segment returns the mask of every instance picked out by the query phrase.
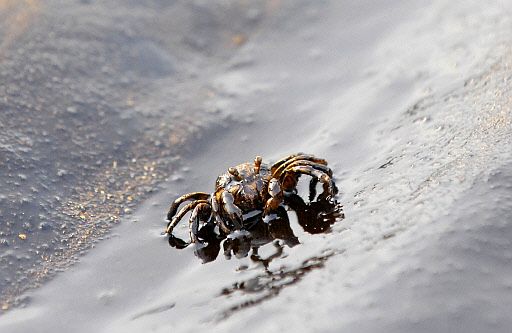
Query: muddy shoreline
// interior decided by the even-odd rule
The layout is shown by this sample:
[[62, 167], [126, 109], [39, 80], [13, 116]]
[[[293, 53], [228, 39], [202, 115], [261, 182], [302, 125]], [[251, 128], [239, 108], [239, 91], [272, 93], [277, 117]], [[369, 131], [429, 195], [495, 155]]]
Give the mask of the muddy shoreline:
[[[512, 107], [510, 41], [512, 7], [502, 2], [479, 3], [411, 2], [394, 0], [377, 5], [372, 1], [324, 1], [317, 3], [274, 1], [258, 2], [258, 8], [248, 8], [244, 2], [226, 2], [227, 8], [201, 2], [179, 3], [173, 8], [196, 25], [189, 26], [180, 18], [165, 31], [191, 32], [185, 39], [161, 34], [191, 53], [190, 71], [168, 79], [152, 76], [132, 82], [147, 83], [142, 99], [121, 94], [118, 105], [134, 103], [126, 121], [133, 126], [133, 147], [151, 162], [135, 167], [161, 184], [154, 192], [132, 198], [133, 212], [108, 231], [109, 239], [100, 242], [75, 264], [39, 288], [28, 292], [26, 307], [10, 310], [0, 318], [0, 330], [25, 333], [31, 329], [113, 332], [216, 330], [226, 332], [338, 331], [373, 332], [384, 329], [397, 332], [450, 331], [458, 332], [509, 331], [512, 324], [504, 309], [509, 309], [511, 226], [510, 190]], [[292, 212], [289, 223], [300, 244], [292, 247], [272, 242], [259, 247], [258, 258], [219, 258], [206, 264], [197, 258], [198, 245], [176, 251], [161, 234], [169, 201], [188, 191], [212, 191], [215, 178], [229, 167], [262, 156], [267, 163], [299, 150], [326, 158], [334, 172], [346, 218], [332, 226], [331, 232], [312, 235], [302, 230]], [[133, 3], [115, 17], [131, 17], [136, 24], [167, 15], [161, 1], [150, 1], [142, 5]], [[120, 180], [130, 173], [131, 150], [123, 151], [124, 162], [116, 155], [106, 163], [110, 169], [122, 169]], [[185, 51], [171, 48], [164, 51], [178, 58]], [[197, 35], [203, 30], [205, 37], [192, 44], [188, 37]], [[119, 52], [133, 54], [133, 42]], [[99, 132], [118, 125], [115, 118]], [[162, 120], [170, 127], [155, 132]], [[143, 24], [134, 31], [143, 34], [148, 26]], [[247, 31], [238, 30], [247, 24], [252, 28]], [[110, 8], [97, 7], [98, 13]], [[143, 43], [142, 50], [153, 48]]]
[[[231, 121], [215, 110], [205, 112], [205, 105], [216, 92], [208, 83], [209, 71], [198, 68], [214, 68], [215, 64], [225, 62], [243, 42], [241, 38], [257, 27], [259, 15], [264, 15], [262, 4], [246, 5], [235, 2], [229, 4], [204, 6], [185, 2], [169, 4], [150, 1], [144, 4], [113, 2], [101, 4], [84, 1], [63, 5], [58, 1], [42, 3], [38, 1], [2, 1], [0, 9], [3, 17], [0, 70], [3, 80], [0, 90], [0, 146], [2, 158], [0, 176], [2, 191], [0, 199], [0, 301], [3, 310], [25, 301], [19, 297], [28, 288], [38, 285], [56, 272], [65, 269], [106, 235], [120, 219], [154, 191], [178, 166], [181, 158], [192, 152], [188, 145], [215, 131], [216, 125], [210, 127], [209, 123], [220, 120], [227, 125]], [[15, 31], [12, 22], [21, 20], [23, 24]], [[178, 17], [178, 21], [169, 22], [165, 17]], [[235, 17], [228, 26], [224, 17]]]

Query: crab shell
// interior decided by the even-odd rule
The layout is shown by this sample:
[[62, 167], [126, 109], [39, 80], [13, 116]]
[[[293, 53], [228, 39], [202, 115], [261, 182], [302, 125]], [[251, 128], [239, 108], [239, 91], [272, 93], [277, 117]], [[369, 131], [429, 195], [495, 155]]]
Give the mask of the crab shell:
[[[229, 169], [228, 172], [219, 176], [216, 181], [216, 190], [213, 196], [217, 203], [223, 203], [223, 208], [220, 212], [222, 216], [224, 212], [231, 213], [239, 210], [242, 214], [246, 215], [258, 210], [262, 210], [270, 194], [266, 190], [271, 181], [271, 173], [268, 164], [261, 164], [260, 169], [255, 171], [256, 167], [251, 163], [244, 163]], [[280, 191], [275, 185], [279, 185], [274, 181], [273, 192]]]

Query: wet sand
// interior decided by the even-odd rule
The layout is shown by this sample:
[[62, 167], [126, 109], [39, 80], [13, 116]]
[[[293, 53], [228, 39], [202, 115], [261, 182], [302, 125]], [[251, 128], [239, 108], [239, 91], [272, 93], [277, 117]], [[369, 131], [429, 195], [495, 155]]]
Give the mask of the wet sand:
[[[0, 318], [0, 329], [22, 333], [36, 326], [45, 331], [73, 331], [124, 332], [211, 329], [215, 331], [341, 331], [372, 332], [384, 329], [399, 332], [442, 331], [469, 332], [494, 331], [507, 332], [512, 325], [506, 309], [510, 307], [510, 250], [511, 114], [509, 36], [511, 21], [507, 16], [511, 9], [503, 3], [480, 4], [474, 1], [463, 4], [388, 2], [380, 7], [371, 2], [325, 2], [312, 4], [267, 2], [262, 8], [267, 14], [229, 57], [219, 59], [205, 80], [211, 94], [197, 105], [197, 117], [213, 113], [204, 126], [209, 135], [184, 141], [189, 154], [172, 168], [172, 176], [109, 233], [108, 237], [71, 267], [40, 288], [26, 293], [27, 306], [10, 311]], [[301, 244], [294, 247], [269, 245], [261, 246], [259, 257], [272, 259], [263, 264], [250, 258], [226, 260], [221, 253], [216, 261], [204, 265], [193, 253], [200, 248], [172, 249], [161, 234], [168, 203], [178, 195], [192, 191], [212, 191], [215, 178], [228, 167], [262, 155], [267, 162], [300, 150], [327, 158], [335, 173], [346, 218], [333, 225], [331, 233], [312, 235], [301, 230], [291, 212], [291, 225]], [[151, 95], [153, 105], [158, 104], [160, 95]], [[172, 160], [173, 152], [162, 160]]]
[[[226, 117], [203, 107], [214, 91], [209, 85], [210, 71], [200, 68], [214, 68], [215, 64], [224, 62], [240, 46], [232, 39], [240, 34], [241, 26], [249, 33], [257, 24], [259, 18], [240, 15], [252, 10], [261, 13], [262, 4], [248, 5], [239, 4], [201, 6], [186, 2], [169, 3], [149, 1], [142, 5], [132, 2], [104, 2], [78, 1], [73, 3], [5, 0], [0, 2], [1, 25], [0, 70], [2, 77], [0, 109], [0, 187], [0, 302], [2, 310], [25, 302], [23, 292], [68, 266], [107, 235], [111, 227], [119, 223], [120, 217], [130, 212], [175, 170], [182, 157], [192, 151], [187, 145], [189, 141], [196, 142], [219, 128], [218, 121], [227, 122]], [[224, 17], [234, 17], [228, 26]], [[169, 22], [168, 17], [179, 18]]]

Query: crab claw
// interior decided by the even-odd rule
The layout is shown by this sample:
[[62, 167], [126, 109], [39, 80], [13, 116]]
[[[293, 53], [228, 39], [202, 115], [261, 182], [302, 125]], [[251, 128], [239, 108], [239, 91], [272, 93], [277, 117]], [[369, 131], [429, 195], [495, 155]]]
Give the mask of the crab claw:
[[211, 197], [211, 204], [213, 212], [213, 215], [216, 223], [223, 232], [227, 234], [231, 231], [230, 230], [225, 223], [221, 217], [220, 218], [219, 211], [220, 211], [219, 204], [216, 199], [214, 194]]
[[235, 225], [235, 229], [242, 229], [243, 225], [243, 218], [241, 209], [234, 204], [234, 199], [233, 195], [229, 192], [225, 190], [222, 194], [222, 201], [224, 205], [224, 208], [230, 219], [233, 223]]
[[278, 208], [282, 202], [283, 197], [282, 192], [282, 190], [278, 180], [276, 178], [272, 178], [269, 183], [268, 188], [268, 193], [272, 196], [268, 199], [264, 208], [264, 215], [266, 216], [273, 212], [275, 212]]

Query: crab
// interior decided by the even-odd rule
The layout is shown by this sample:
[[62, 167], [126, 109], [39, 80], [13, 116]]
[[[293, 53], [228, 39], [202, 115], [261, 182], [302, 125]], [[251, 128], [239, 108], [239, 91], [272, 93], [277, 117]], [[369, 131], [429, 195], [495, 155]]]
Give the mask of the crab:
[[[167, 215], [168, 224], [165, 233], [174, 238], [173, 231], [177, 224], [190, 212], [189, 225], [190, 242], [185, 244], [201, 242], [200, 226], [209, 225], [216, 225], [221, 233], [228, 235], [237, 230], [248, 230], [251, 226], [249, 222], [253, 216], [261, 215], [264, 221], [269, 222], [277, 217], [279, 208], [284, 204], [286, 197], [296, 194], [298, 181], [301, 175], [307, 175], [311, 177], [310, 184], [310, 200], [315, 199], [317, 183], [321, 183], [324, 191], [318, 196], [318, 200], [330, 200], [337, 194], [338, 190], [332, 178], [332, 171], [327, 165], [327, 161], [308, 154], [299, 153], [288, 156], [278, 161], [271, 166], [262, 162], [262, 158], [258, 155], [252, 163], [245, 163], [229, 168], [227, 172], [218, 177], [215, 184], [215, 191], [211, 194], [204, 192], [194, 192], [183, 195], [172, 202]], [[187, 201], [186, 205], [179, 207]]]

